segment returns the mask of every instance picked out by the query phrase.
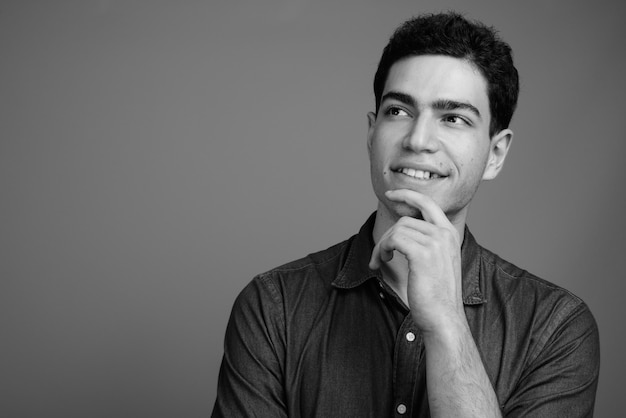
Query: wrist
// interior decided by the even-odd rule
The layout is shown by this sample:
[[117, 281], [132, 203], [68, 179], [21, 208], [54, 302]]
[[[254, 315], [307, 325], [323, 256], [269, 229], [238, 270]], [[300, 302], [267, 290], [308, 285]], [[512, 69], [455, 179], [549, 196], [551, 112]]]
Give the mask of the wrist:
[[425, 346], [426, 348], [431, 347], [436, 348], [453, 347], [459, 344], [463, 344], [466, 338], [472, 338], [471, 332], [464, 313], [461, 313], [442, 320], [431, 326], [420, 328]]

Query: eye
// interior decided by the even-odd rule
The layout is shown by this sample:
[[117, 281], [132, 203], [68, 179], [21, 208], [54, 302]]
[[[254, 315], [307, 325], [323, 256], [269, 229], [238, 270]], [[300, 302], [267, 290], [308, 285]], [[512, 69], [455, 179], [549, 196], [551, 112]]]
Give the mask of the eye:
[[385, 110], [384, 114], [388, 116], [396, 117], [400, 117], [409, 116], [408, 112], [407, 112], [401, 108], [396, 106], [390, 106]]
[[462, 125], [471, 126], [471, 123], [466, 119], [458, 115], [451, 114], [453, 115], [445, 115], [442, 119], [444, 122], [450, 125]]

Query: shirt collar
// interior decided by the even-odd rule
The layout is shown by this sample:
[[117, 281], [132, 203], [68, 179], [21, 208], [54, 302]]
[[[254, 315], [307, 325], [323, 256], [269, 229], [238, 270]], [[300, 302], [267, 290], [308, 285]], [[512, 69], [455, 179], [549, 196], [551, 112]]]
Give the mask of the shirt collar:
[[[376, 212], [374, 212], [361, 228], [358, 234], [352, 237], [349, 244], [348, 253], [344, 264], [333, 282], [333, 286], [344, 289], [354, 288], [373, 278], [382, 279], [381, 273], [370, 269], [368, 265], [374, 245], [373, 234]], [[461, 252], [462, 261], [463, 301], [466, 305], [480, 304], [486, 302], [481, 290], [480, 281], [480, 257], [481, 249], [466, 225]]]

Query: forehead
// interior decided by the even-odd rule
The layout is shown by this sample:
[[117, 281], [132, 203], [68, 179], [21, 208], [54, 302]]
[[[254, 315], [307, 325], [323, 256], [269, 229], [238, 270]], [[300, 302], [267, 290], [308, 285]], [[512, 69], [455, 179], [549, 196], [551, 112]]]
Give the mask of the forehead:
[[451, 100], [470, 103], [479, 109], [481, 114], [489, 115], [489, 102], [487, 92], [487, 81], [476, 67], [466, 60], [442, 55], [419, 55], [405, 58], [394, 63], [390, 69], [384, 88], [383, 95], [391, 90], [411, 95], [421, 106], [439, 100]]

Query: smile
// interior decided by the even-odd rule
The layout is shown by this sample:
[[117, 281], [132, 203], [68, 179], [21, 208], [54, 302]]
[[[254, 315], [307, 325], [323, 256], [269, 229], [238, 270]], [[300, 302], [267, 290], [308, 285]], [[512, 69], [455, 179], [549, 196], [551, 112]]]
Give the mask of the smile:
[[422, 170], [418, 170], [410, 168], [400, 168], [398, 172], [417, 179], [426, 180], [437, 179], [443, 177], [439, 174], [427, 171]]

